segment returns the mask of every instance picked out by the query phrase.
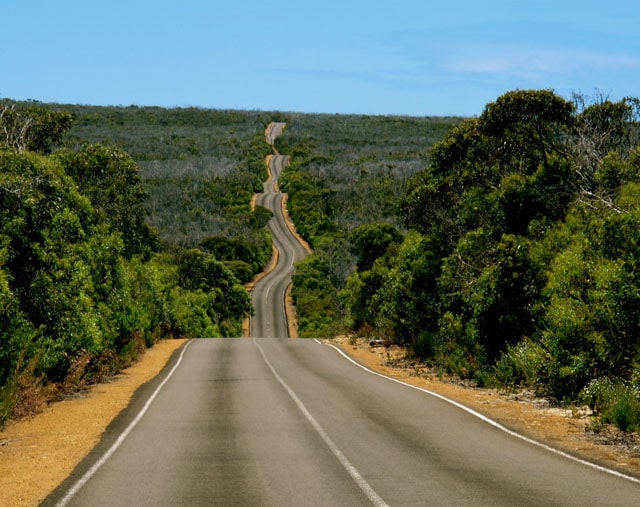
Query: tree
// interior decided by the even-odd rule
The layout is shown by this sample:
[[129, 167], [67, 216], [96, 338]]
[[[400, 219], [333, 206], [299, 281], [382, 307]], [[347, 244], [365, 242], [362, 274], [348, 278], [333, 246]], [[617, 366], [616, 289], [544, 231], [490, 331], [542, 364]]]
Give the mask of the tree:
[[137, 254], [146, 254], [157, 247], [157, 233], [149, 228], [145, 223], [145, 214], [143, 205], [146, 195], [141, 183], [138, 167], [131, 157], [119, 149], [100, 145], [86, 145], [80, 151], [62, 150], [55, 155], [62, 163], [66, 171], [75, 181], [81, 192], [89, 198], [93, 207], [101, 221], [110, 223], [113, 228], [121, 234], [125, 243], [125, 256], [130, 257]]
[[0, 106], [0, 127], [1, 139], [7, 147], [20, 151], [34, 151], [43, 154], [49, 153], [54, 145], [58, 144], [66, 131], [70, 128], [72, 121], [71, 115], [63, 111], [53, 111], [40, 107], [16, 107], [15, 103], [4, 101]]
[[210, 299], [207, 311], [219, 327], [226, 320], [236, 320], [252, 312], [252, 305], [250, 296], [226, 266], [212, 255], [196, 249], [182, 250], [178, 255], [178, 283], [180, 287], [189, 291], [201, 291], [209, 295]]
[[[10, 274], [4, 266], [7, 258], [7, 248], [8, 238], [0, 235], [0, 392], [20, 366], [20, 362], [29, 359], [29, 348], [36, 333], [24, 314], [19, 308], [19, 302], [10, 286]], [[0, 427], [7, 416], [12, 407], [2, 407], [3, 396], [0, 395]]]
[[374, 223], [370, 224], [364, 224], [358, 227], [351, 232], [349, 239], [352, 245], [351, 252], [356, 256], [358, 269], [363, 272], [371, 269], [375, 260], [383, 255], [391, 245], [400, 243], [402, 240], [402, 235], [396, 228], [389, 224], [385, 223]]
[[588, 105], [584, 96], [576, 94], [574, 98], [579, 110], [572, 133], [570, 147], [575, 166], [575, 172], [577, 176], [576, 189], [588, 200], [598, 201], [608, 207], [615, 208], [613, 203], [617, 188], [623, 183], [634, 180], [637, 174], [628, 164], [637, 148], [640, 134], [638, 130], [638, 116], [640, 112], [640, 104], [638, 99], [628, 97], [615, 103], [600, 95], [595, 103]]
[[[543, 215], [547, 207], [542, 205], [542, 214], [538, 206], [551, 198], [556, 204], [569, 202], [576, 191], [566, 173], [568, 155], [566, 145], [573, 121], [573, 105], [549, 90], [508, 92], [486, 106], [480, 117], [466, 120], [432, 147], [432, 164], [414, 179], [400, 207], [406, 224], [424, 233], [446, 240], [445, 249], [452, 250], [460, 239], [469, 231], [479, 227], [494, 229], [499, 233], [524, 232], [531, 220]], [[554, 216], [563, 211], [553, 208]]]
[[493, 141], [502, 165], [507, 165], [509, 171], [530, 172], [537, 169], [539, 162], [546, 166], [550, 154], [564, 151], [563, 146], [569, 128], [572, 124], [574, 107], [572, 103], [560, 97], [550, 90], [516, 90], [500, 96], [495, 102], [487, 104], [479, 119], [480, 130]]
[[585, 95], [575, 93], [572, 98], [578, 113], [572, 133], [571, 147], [573, 156], [581, 173], [586, 177], [595, 172], [600, 162], [607, 154], [613, 152], [623, 156], [638, 145], [638, 137], [637, 122], [640, 111], [639, 99], [627, 97], [616, 103], [599, 94], [591, 104]]

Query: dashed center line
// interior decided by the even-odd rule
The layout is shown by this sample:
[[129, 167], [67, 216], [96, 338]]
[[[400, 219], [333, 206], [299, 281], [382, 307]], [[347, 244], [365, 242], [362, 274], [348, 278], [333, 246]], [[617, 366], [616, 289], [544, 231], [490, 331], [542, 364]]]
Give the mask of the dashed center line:
[[263, 349], [254, 337], [253, 342], [258, 348], [264, 361], [276, 379], [286, 391], [302, 413], [316, 431], [327, 446], [359, 487], [369, 499], [374, 506], [379, 507], [388, 507], [388, 505], [376, 492], [340, 450], [319, 423], [315, 419], [295, 393], [277, 372], [267, 357]]

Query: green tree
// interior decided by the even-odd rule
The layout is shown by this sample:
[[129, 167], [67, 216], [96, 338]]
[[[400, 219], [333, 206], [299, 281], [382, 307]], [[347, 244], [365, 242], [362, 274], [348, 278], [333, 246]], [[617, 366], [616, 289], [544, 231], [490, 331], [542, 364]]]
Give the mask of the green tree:
[[91, 204], [101, 220], [110, 224], [117, 231], [121, 233], [125, 244], [125, 254], [128, 258], [136, 254], [148, 254], [150, 248], [156, 248], [156, 233], [145, 224], [145, 214], [143, 205], [146, 195], [141, 183], [138, 168], [130, 156], [118, 149], [99, 145], [88, 145], [78, 152], [67, 150], [57, 152], [56, 157], [60, 160], [66, 171], [76, 182], [81, 192], [91, 200]]
[[[0, 236], [0, 387], [5, 386], [11, 377], [20, 366], [20, 362], [29, 359], [31, 343], [35, 335], [35, 331], [19, 308], [19, 302], [10, 287], [10, 274], [4, 267], [8, 254], [6, 246], [8, 238]], [[0, 411], [0, 424], [5, 420], [11, 407], [6, 407]], [[0, 405], [2, 405], [2, 396], [0, 396]]]
[[572, 133], [571, 147], [573, 156], [581, 174], [587, 183], [591, 176], [597, 169], [603, 159], [610, 153], [614, 153], [620, 156], [626, 156], [632, 149], [636, 148], [639, 140], [636, 126], [640, 109], [640, 104], [637, 98], [626, 97], [620, 101], [614, 102], [603, 96], [598, 96], [594, 102], [590, 102], [583, 94], [574, 94], [573, 100], [578, 113]]
[[498, 159], [501, 164], [506, 164], [510, 171], [528, 171], [536, 170], [540, 163], [546, 166], [549, 156], [563, 151], [563, 142], [573, 122], [574, 105], [550, 90], [517, 90], [503, 94], [494, 102], [487, 104], [479, 120], [481, 131], [491, 139], [493, 145], [498, 151]]
[[380, 262], [374, 265], [371, 270], [361, 272], [357, 271], [351, 274], [347, 280], [346, 287], [341, 291], [339, 295], [341, 303], [346, 307], [348, 315], [348, 324], [351, 329], [358, 332], [362, 329], [375, 329], [377, 321], [377, 317], [380, 311], [380, 300], [376, 296], [381, 289], [385, 281], [388, 277], [388, 267]]
[[323, 250], [319, 250], [296, 264], [296, 269], [292, 279], [293, 285], [292, 296], [296, 305], [298, 321], [298, 329], [300, 336], [309, 337], [332, 336], [340, 326], [342, 318], [337, 294], [340, 281], [333, 268], [333, 260], [331, 255]]
[[[564, 167], [560, 161], [566, 156], [565, 144], [573, 122], [573, 105], [549, 90], [511, 91], [487, 105], [480, 117], [467, 120], [453, 130], [431, 149], [432, 163], [428, 169], [416, 177], [401, 205], [405, 223], [423, 232], [448, 239], [450, 249], [467, 230], [482, 226], [495, 227], [493, 202], [485, 197], [499, 186], [505, 177], [516, 175], [528, 178], [539, 172], [545, 175], [553, 174], [556, 169]], [[544, 202], [546, 193], [553, 193], [560, 189], [523, 185], [521, 180], [519, 192], [510, 194], [521, 201], [513, 225], [516, 230], [503, 232], [518, 232], [524, 228], [522, 212], [531, 200]], [[536, 192], [528, 198], [521, 194], [523, 190]], [[552, 178], [548, 178], [550, 184], [555, 184]], [[563, 192], [576, 190], [563, 188]], [[513, 179], [509, 188], [514, 188]]]
[[385, 223], [374, 223], [370, 224], [363, 224], [352, 231], [349, 237], [352, 247], [351, 251], [357, 257], [357, 266], [360, 271], [365, 271], [371, 269], [375, 260], [385, 254], [387, 250], [391, 245], [400, 243], [402, 240], [402, 234], [392, 225]]
[[0, 139], [8, 148], [20, 151], [33, 151], [43, 154], [50, 153], [52, 147], [58, 144], [71, 125], [72, 117], [68, 112], [51, 110], [36, 106], [26, 107], [17, 105], [9, 101], [1, 101], [0, 106]]
[[225, 320], [238, 320], [252, 312], [252, 306], [250, 296], [228, 268], [221, 262], [216, 260], [214, 256], [196, 249], [182, 250], [178, 257], [178, 283], [181, 288], [190, 291], [201, 291], [209, 295], [208, 313], [219, 327]]

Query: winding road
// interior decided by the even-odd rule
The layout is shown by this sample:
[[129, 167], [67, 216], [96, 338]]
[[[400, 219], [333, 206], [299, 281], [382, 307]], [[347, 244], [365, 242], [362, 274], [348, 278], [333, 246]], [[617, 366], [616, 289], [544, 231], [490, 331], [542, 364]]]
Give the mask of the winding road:
[[[286, 339], [282, 302], [283, 287], [287, 285], [292, 263], [301, 255], [276, 215], [270, 226], [280, 253], [278, 268], [253, 291], [257, 314], [252, 322], [251, 338], [191, 340], [176, 354], [158, 378], [140, 390], [131, 405], [108, 430], [100, 444], [43, 505], [106, 506], [361, 506], [450, 506], [541, 506], [596, 505], [637, 506], [640, 502], [640, 481], [585, 463], [525, 439], [467, 409], [437, 395], [379, 375], [356, 364], [335, 347], [310, 339]], [[287, 159], [275, 159], [274, 178], [259, 200], [275, 212], [282, 198], [272, 185]]]
[[[288, 163], [288, 157], [283, 155], [274, 155], [269, 158], [269, 166], [270, 178], [263, 186], [263, 193], [258, 196], [256, 203], [265, 207], [273, 212], [274, 216], [267, 225], [271, 231], [274, 245], [278, 252], [278, 262], [273, 271], [256, 283], [252, 291], [252, 299], [256, 314], [250, 321], [250, 337], [289, 337], [285, 304], [285, 294], [294, 270], [294, 263], [306, 257], [306, 251], [289, 230], [283, 212], [283, 194], [278, 190], [277, 183], [280, 173]], [[281, 133], [285, 124], [277, 123], [276, 127], [267, 130], [267, 140], [274, 131]]]

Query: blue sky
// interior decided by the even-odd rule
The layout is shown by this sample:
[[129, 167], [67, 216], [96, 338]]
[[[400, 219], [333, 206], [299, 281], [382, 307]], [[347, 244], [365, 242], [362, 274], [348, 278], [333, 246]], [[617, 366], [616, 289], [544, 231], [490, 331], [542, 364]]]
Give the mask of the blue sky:
[[616, 99], [640, 95], [640, 2], [636, 0], [584, 1], [565, 0], [508, 1], [424, 0], [327, 0], [316, 2], [285, 0], [185, 0], [168, 2], [163, 0], [0, 0], [0, 97], [81, 104], [187, 106], [308, 112], [428, 115], [480, 115], [485, 104], [509, 90], [549, 88], [568, 98], [575, 91], [590, 95], [598, 92]]

